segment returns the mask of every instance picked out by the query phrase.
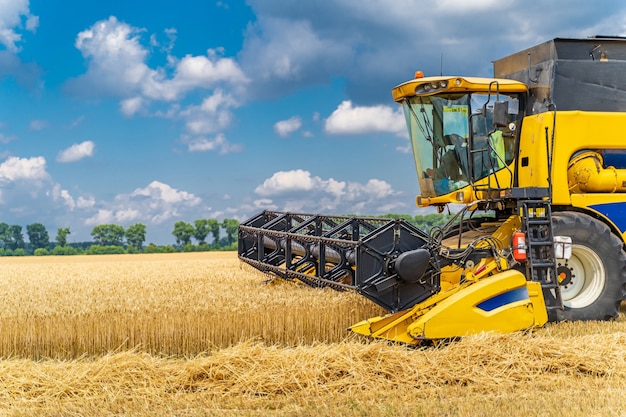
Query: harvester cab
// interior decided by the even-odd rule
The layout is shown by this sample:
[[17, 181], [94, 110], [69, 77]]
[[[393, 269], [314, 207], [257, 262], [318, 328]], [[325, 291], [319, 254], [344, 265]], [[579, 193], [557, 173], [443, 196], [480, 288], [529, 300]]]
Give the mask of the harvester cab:
[[602, 320], [617, 316], [626, 288], [626, 215], [626, 40], [615, 38], [584, 39], [555, 39], [494, 62], [495, 78], [455, 76], [424, 77], [419, 71], [414, 78], [392, 89], [392, 97], [404, 110], [420, 188], [416, 206], [442, 208], [453, 205], [457, 213], [446, 226], [425, 232], [403, 219], [372, 218], [264, 211], [241, 223], [239, 230], [239, 259], [269, 274], [313, 286], [356, 291], [390, 312], [386, 315], [365, 320], [350, 327], [356, 333], [415, 345], [427, 340], [455, 338], [487, 331], [510, 332], [541, 326], [552, 320]]

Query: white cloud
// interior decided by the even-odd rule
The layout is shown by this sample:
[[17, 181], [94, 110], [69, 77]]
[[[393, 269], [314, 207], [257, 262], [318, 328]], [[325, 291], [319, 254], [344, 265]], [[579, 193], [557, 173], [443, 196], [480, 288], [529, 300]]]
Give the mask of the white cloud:
[[[168, 67], [150, 68], [146, 63], [149, 51], [141, 43], [141, 37], [145, 30], [118, 21], [116, 17], [112, 16], [105, 20], [98, 21], [91, 27], [79, 33], [74, 44], [88, 61], [88, 69], [85, 74], [69, 82], [68, 87], [77, 94], [86, 95], [112, 95], [124, 99], [141, 97], [145, 100], [166, 101], [179, 100], [189, 92], [198, 89], [212, 89], [223, 83], [238, 86], [246, 83], [247, 79], [233, 58], [220, 57], [218, 49], [209, 49], [205, 56], [186, 55], [181, 59], [168, 55]], [[122, 103], [122, 111], [131, 111], [136, 108], [136, 101]], [[170, 52], [174, 38], [175, 30], [169, 29], [170, 42], [166, 49]]]
[[143, 109], [144, 103], [144, 99], [141, 97], [133, 97], [121, 101], [120, 108], [123, 114], [127, 116], [132, 116], [138, 112]]
[[116, 211], [114, 216], [116, 221], [122, 223], [127, 224], [133, 221], [141, 218], [141, 214], [139, 210], [131, 208], [123, 209]]
[[277, 134], [282, 137], [286, 137], [295, 131], [301, 128], [302, 124], [300, 117], [295, 116], [285, 120], [280, 121], [274, 124], [274, 129]]
[[12, 157], [7, 158], [0, 166], [0, 181], [34, 180], [40, 180], [50, 178], [46, 170], [46, 159], [40, 156], [38, 157], [24, 158]]
[[74, 162], [78, 161], [84, 158], [93, 156], [95, 146], [94, 142], [90, 141], [85, 141], [79, 144], [75, 144], [64, 150], [59, 153], [56, 160], [61, 163]]
[[188, 150], [190, 152], [200, 152], [217, 151], [221, 154], [226, 154], [234, 152], [240, 152], [243, 148], [241, 145], [232, 143], [227, 140], [224, 135], [220, 133], [214, 139], [209, 139], [205, 137], [185, 137], [182, 141], [187, 144]]
[[112, 210], [99, 209], [95, 215], [85, 220], [84, 223], [86, 225], [92, 225], [94, 226], [100, 224], [108, 224], [113, 223], [114, 219], [114, 215]]
[[187, 92], [197, 88], [212, 88], [223, 82], [229, 83], [234, 85], [247, 83], [247, 79], [237, 64], [233, 59], [220, 57], [218, 53], [222, 50], [209, 49], [206, 56], [195, 56], [187, 55], [177, 62], [175, 69], [173, 78], [170, 80], [164, 80], [159, 83], [149, 83], [146, 85], [145, 92], [148, 97], [159, 99], [175, 99]]
[[[22, 35], [16, 31], [24, 27], [29, 31], [34, 32], [38, 26], [38, 16], [32, 15], [29, 9], [29, 0], [3, 0], [0, 9], [0, 44], [4, 45], [8, 51], [13, 53], [17, 52], [21, 49], [17, 44], [21, 41]], [[22, 18], [26, 18], [24, 26], [22, 23]]]
[[70, 194], [68, 190], [64, 189], [63, 190], [59, 184], [54, 184], [52, 191], [49, 193], [53, 200], [54, 201], [61, 200], [66, 207], [70, 210], [72, 210], [76, 207], [76, 203], [74, 199]]
[[74, 44], [88, 61], [88, 72], [74, 81], [70, 85], [86, 94], [109, 94], [124, 97], [140, 91], [142, 85], [155, 75], [145, 63], [148, 52], [140, 43], [140, 36], [142, 30], [118, 21], [115, 17], [111, 16], [106, 20], [98, 21], [90, 28], [79, 33]]
[[146, 188], [138, 188], [131, 193], [129, 197], [135, 197], [140, 196], [149, 197], [154, 200], [158, 200], [168, 204], [174, 204], [183, 202], [189, 205], [196, 205], [200, 203], [201, 199], [190, 193], [177, 190], [168, 185], [158, 181], [152, 181]]
[[83, 220], [86, 226], [107, 223], [115, 223], [127, 226], [132, 223], [141, 222], [150, 225], [157, 225], [173, 218], [189, 215], [196, 212], [201, 207], [202, 199], [192, 193], [176, 189], [164, 183], [154, 180], [145, 187], [136, 189], [130, 193], [119, 194], [111, 201], [96, 202], [91, 198], [76, 202], [77, 206], [83, 205], [86, 210], [95, 213]]
[[379, 179], [371, 179], [364, 183], [345, 181], [339, 181], [332, 178], [326, 179], [311, 175], [309, 171], [299, 169], [290, 171], [280, 171], [275, 173], [256, 188], [254, 192], [262, 198], [255, 201], [250, 209], [268, 209], [298, 212], [306, 211], [312, 212], [349, 213], [369, 212], [368, 214], [389, 212], [384, 210], [393, 207], [403, 207], [407, 204], [401, 200], [402, 193], [394, 190], [391, 184]]
[[290, 171], [280, 171], [275, 173], [255, 189], [255, 193], [264, 196], [270, 196], [296, 192], [306, 192], [315, 190], [330, 194], [336, 197], [343, 195], [346, 183], [337, 181], [333, 179], [324, 180], [316, 176], [311, 176], [311, 172], [298, 169]]
[[94, 207], [96, 203], [95, 198], [92, 196], [84, 197], [80, 196], [76, 201], [76, 206], [79, 208], [86, 209]]
[[377, 132], [386, 132], [393, 133], [400, 136], [406, 136], [405, 119], [402, 110], [399, 106], [395, 109], [389, 106], [384, 105], [374, 106], [353, 106], [351, 101], [343, 101], [338, 107], [325, 121], [325, 131], [330, 134], [361, 134]]
[[224, 129], [229, 126], [233, 118], [231, 108], [239, 106], [239, 103], [232, 95], [223, 93], [223, 91], [218, 89], [210, 96], [205, 98], [200, 105], [194, 106], [189, 106], [179, 112], [179, 116], [184, 119], [187, 130], [192, 134], [201, 134], [214, 133]]

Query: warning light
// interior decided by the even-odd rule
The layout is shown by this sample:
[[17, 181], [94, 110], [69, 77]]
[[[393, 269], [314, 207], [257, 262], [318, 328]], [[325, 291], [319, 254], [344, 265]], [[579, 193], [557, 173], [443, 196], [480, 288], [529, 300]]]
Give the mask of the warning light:
[[423, 71], [416, 71], [415, 73], [415, 77], [414, 77], [415, 79], [424, 78], [424, 74]]

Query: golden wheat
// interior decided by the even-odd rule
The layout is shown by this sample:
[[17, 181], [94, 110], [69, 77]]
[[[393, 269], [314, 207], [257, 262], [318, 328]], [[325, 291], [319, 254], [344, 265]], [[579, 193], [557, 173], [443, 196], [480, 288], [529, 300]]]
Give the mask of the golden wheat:
[[363, 298], [354, 294], [309, 288], [282, 281], [265, 284], [266, 276], [242, 267], [235, 253], [51, 257], [12, 259], [4, 264], [0, 281], [0, 299], [5, 300], [0, 313], [0, 357], [75, 358], [84, 355], [97, 355], [121, 349], [138, 348], [154, 354], [187, 356], [253, 339], [286, 345], [316, 342], [336, 342], [345, 337], [347, 327], [360, 319], [382, 313], [379, 309]]
[[554, 323], [536, 331], [506, 335], [480, 335], [439, 347], [413, 349], [346, 335], [347, 325], [381, 311], [358, 295], [291, 285], [282, 281], [265, 284], [266, 276], [239, 265], [234, 253], [6, 258], [0, 277], [0, 296], [4, 302], [0, 317], [0, 415], [17, 416], [155, 416], [397, 416], [620, 416], [626, 408], [626, 321], [623, 311], [615, 322]]

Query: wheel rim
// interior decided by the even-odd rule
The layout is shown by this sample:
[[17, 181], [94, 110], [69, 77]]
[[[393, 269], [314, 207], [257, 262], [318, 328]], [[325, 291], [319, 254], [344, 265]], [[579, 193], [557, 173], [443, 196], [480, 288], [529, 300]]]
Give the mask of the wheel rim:
[[606, 277], [604, 264], [598, 255], [588, 247], [574, 244], [572, 247], [572, 255], [569, 260], [561, 259], [557, 259], [557, 266], [565, 266], [570, 269], [572, 276], [571, 282], [564, 286], [561, 286], [561, 295], [564, 306], [571, 308], [582, 308], [588, 306], [599, 298], [604, 288]]

